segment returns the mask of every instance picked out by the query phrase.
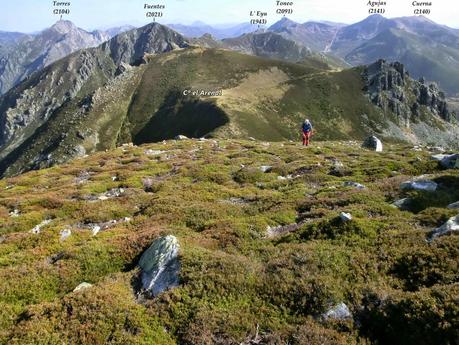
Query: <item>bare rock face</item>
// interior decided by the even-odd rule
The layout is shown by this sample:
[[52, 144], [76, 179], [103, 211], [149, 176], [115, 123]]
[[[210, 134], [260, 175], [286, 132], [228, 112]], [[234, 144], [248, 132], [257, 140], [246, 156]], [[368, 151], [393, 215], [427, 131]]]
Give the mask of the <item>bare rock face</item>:
[[146, 252], [145, 251], [140, 260], [139, 265], [142, 271], [141, 276], [142, 286], [145, 291], [155, 297], [164, 291], [179, 285], [179, 279], [180, 263], [178, 257], [179, 249], [180, 247], [177, 238], [173, 236], [168, 236], [156, 240]]
[[[436, 84], [427, 84], [423, 78], [418, 81], [411, 79], [403, 64], [398, 62], [390, 63], [384, 60], [380, 60], [375, 63], [368, 66], [362, 74], [366, 83], [366, 92], [372, 103], [384, 110], [389, 110], [409, 123], [410, 120], [418, 120], [421, 116], [423, 106], [427, 111], [439, 116], [446, 121], [451, 121], [453, 116], [448, 107], [444, 93], [440, 91]], [[411, 101], [414, 97], [415, 101]]]

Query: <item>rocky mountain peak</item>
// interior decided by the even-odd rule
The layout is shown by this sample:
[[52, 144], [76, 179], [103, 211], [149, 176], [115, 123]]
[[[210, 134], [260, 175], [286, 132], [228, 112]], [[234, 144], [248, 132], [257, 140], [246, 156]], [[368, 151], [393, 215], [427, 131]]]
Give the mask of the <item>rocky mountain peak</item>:
[[269, 30], [274, 31], [279, 31], [287, 28], [293, 26], [299, 25], [298, 23], [286, 17], [283, 17], [283, 18], [274, 24], [269, 28]]
[[130, 64], [137, 64], [141, 62], [145, 54], [154, 54], [167, 52], [179, 48], [185, 48], [189, 46], [188, 42], [185, 37], [173, 30], [165, 26], [158, 23], [152, 23], [138, 29], [129, 31], [114, 37], [103, 45], [102, 49], [109, 52], [113, 60], [117, 65], [122, 62]]
[[385, 110], [388, 109], [409, 123], [410, 120], [418, 120], [422, 115], [423, 109], [441, 117], [444, 121], [451, 121], [453, 115], [450, 111], [443, 92], [438, 87], [435, 83], [427, 83], [423, 77], [418, 81], [411, 79], [404, 65], [398, 62], [391, 63], [381, 59], [365, 68], [363, 75], [366, 82], [365, 90], [372, 103]]
[[65, 34], [70, 32], [74, 30], [78, 30], [78, 29], [74, 23], [70, 21], [66, 20], [58, 20], [54, 25], [49, 28], [49, 30], [54, 31], [61, 34]]

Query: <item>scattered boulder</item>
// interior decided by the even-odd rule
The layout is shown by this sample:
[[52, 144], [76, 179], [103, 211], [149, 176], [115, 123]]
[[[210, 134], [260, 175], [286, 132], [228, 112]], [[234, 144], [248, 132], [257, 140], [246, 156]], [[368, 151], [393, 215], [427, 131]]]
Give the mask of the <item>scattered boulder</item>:
[[447, 157], [448, 157], [448, 155], [442, 154], [438, 154], [431, 156], [432, 160], [440, 162]]
[[92, 236], [96, 236], [101, 230], [101, 227], [99, 225], [95, 224], [91, 226], [91, 228]]
[[145, 150], [144, 153], [149, 156], [158, 156], [167, 152], [167, 151], [158, 150], [154, 150], [148, 149], [149, 150]]
[[410, 209], [411, 205], [413, 200], [410, 198], [406, 198], [395, 201], [392, 205], [392, 206], [405, 211]]
[[142, 271], [141, 274], [141, 278], [143, 290], [155, 297], [164, 291], [179, 285], [179, 278], [180, 264], [178, 256], [179, 250], [179, 244], [177, 238], [173, 236], [167, 236], [154, 241], [148, 250], [144, 252], [139, 262], [139, 265]]
[[274, 237], [293, 232], [297, 231], [304, 223], [305, 222], [301, 223], [296, 223], [284, 226], [273, 227], [269, 226], [268, 225], [266, 232], [266, 237], [269, 238], [274, 238]]
[[80, 284], [72, 291], [75, 292], [80, 292], [84, 290], [92, 287], [93, 285], [89, 283], [84, 282]]
[[445, 224], [438, 228], [434, 229], [430, 236], [429, 235], [428, 241], [430, 242], [434, 240], [439, 237], [445, 236], [457, 231], [459, 231], [459, 214], [458, 216], [450, 218]]
[[345, 303], [341, 303], [331, 308], [326, 312], [322, 314], [322, 318], [327, 321], [328, 320], [343, 321], [348, 320], [353, 318], [353, 316], [347, 305]]
[[349, 213], [341, 212], [340, 217], [341, 221], [344, 222], [349, 222], [353, 220], [353, 218], [351, 214]]
[[350, 171], [346, 169], [343, 163], [335, 159], [334, 164], [329, 173], [329, 174], [333, 176], [340, 177], [348, 176], [352, 173]]
[[71, 230], [69, 229], [65, 229], [60, 232], [60, 241], [64, 241], [71, 236]]
[[375, 136], [371, 136], [367, 138], [362, 145], [363, 148], [365, 148], [378, 152], [382, 152], [383, 150], [383, 145], [380, 139]]
[[260, 167], [260, 171], [262, 171], [264, 173], [268, 173], [272, 171], [273, 167], [271, 166], [262, 166]]
[[87, 171], [82, 171], [75, 179], [75, 183], [78, 184], [82, 184], [86, 182], [91, 179], [91, 174]]
[[435, 182], [430, 180], [417, 180], [413, 181], [408, 181], [401, 184], [401, 189], [404, 190], [409, 190], [426, 191], [433, 192], [437, 190], [438, 186], [439, 185]]
[[293, 179], [293, 175], [288, 175], [286, 176], [278, 176], [277, 180], [278, 179], [280, 181], [284, 181], [291, 180]]
[[9, 213], [9, 216], [13, 218], [16, 218], [20, 216], [20, 211], [17, 209], [15, 209]]
[[31, 231], [31, 233], [36, 234], [40, 234], [41, 230], [41, 228], [51, 223], [51, 220], [44, 220], [39, 224], [34, 227]]
[[459, 201], [454, 203], [453, 203], [447, 206], [449, 207], [446, 208], [451, 209], [459, 209]]
[[183, 140], [187, 140], [190, 139], [186, 136], [182, 135], [178, 135], [173, 139], [181, 141]]
[[53, 265], [59, 261], [67, 257], [67, 254], [65, 252], [61, 251], [47, 258], [47, 262], [52, 265]]
[[441, 166], [446, 169], [459, 169], [459, 154], [455, 154], [451, 155], [448, 155], [443, 158], [440, 162]]
[[247, 138], [251, 141], [256, 141], [256, 139], [252, 137]]
[[344, 186], [348, 187], [352, 187], [357, 189], [361, 189], [362, 190], [367, 188], [363, 185], [359, 183], [350, 181], [346, 181], [348, 182], [344, 182]]

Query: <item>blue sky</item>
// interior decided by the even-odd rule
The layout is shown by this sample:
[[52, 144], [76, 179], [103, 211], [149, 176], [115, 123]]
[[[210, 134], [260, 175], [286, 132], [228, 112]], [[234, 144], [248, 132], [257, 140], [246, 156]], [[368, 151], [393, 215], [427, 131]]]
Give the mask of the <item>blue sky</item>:
[[[157, 0], [153, 1], [133, 0], [59, 0], [71, 2], [71, 14], [65, 18], [72, 21], [78, 26], [88, 30], [125, 24], [141, 25], [148, 22], [143, 8], [145, 3], [154, 4], [162, 3], [166, 5], [165, 17], [158, 21], [164, 24], [171, 23], [183, 23], [188, 24], [198, 20], [212, 24], [249, 22], [249, 10], [260, 10], [268, 12], [269, 23], [273, 23], [282, 17], [275, 14], [276, 0]], [[14, 31], [31, 32], [40, 30], [53, 24], [59, 18], [51, 13], [53, 0], [0, 0], [0, 31]], [[368, 16], [367, 0], [294, 0], [294, 14], [288, 17], [294, 20], [304, 22], [310, 20], [324, 20], [347, 23], [357, 22]], [[459, 3], [455, 0], [428, 0], [433, 2], [432, 13], [429, 18], [439, 23], [454, 27], [459, 27]], [[388, 4], [385, 16], [393, 17], [413, 15], [412, 0], [385, 0]]]

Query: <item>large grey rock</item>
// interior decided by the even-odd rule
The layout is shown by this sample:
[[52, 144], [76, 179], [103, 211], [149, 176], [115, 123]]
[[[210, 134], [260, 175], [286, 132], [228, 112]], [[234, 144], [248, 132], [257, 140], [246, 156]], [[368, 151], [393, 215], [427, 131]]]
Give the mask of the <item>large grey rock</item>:
[[445, 236], [457, 231], [459, 231], [459, 215], [449, 219], [445, 224], [438, 228], [434, 229], [432, 233], [429, 237], [429, 242], [434, 240], [439, 237]]
[[459, 209], [459, 201], [454, 203], [453, 203], [447, 206], [449, 207], [446, 208], [451, 209]]
[[413, 201], [411, 198], [406, 198], [395, 201], [392, 205], [392, 206], [397, 208], [401, 210], [409, 210]]
[[148, 250], [144, 252], [140, 260], [139, 265], [142, 271], [141, 275], [142, 285], [144, 290], [153, 296], [157, 296], [164, 291], [179, 286], [179, 278], [180, 264], [178, 256], [179, 250], [179, 243], [176, 237], [172, 236], [167, 236], [154, 241]]
[[433, 192], [437, 190], [438, 186], [439, 185], [435, 182], [430, 180], [417, 180], [413, 181], [408, 181], [401, 184], [401, 189], [406, 190], [411, 190], [426, 191]]
[[441, 166], [447, 169], [459, 169], [459, 154], [454, 154], [452, 155], [446, 155], [440, 162]]
[[322, 318], [325, 320], [335, 320], [339, 321], [348, 320], [353, 318], [352, 314], [348, 307], [345, 303], [341, 303], [331, 308], [326, 312], [322, 314]]
[[362, 147], [378, 152], [382, 152], [383, 150], [383, 145], [380, 139], [375, 136], [371, 136], [367, 138], [362, 145]]

